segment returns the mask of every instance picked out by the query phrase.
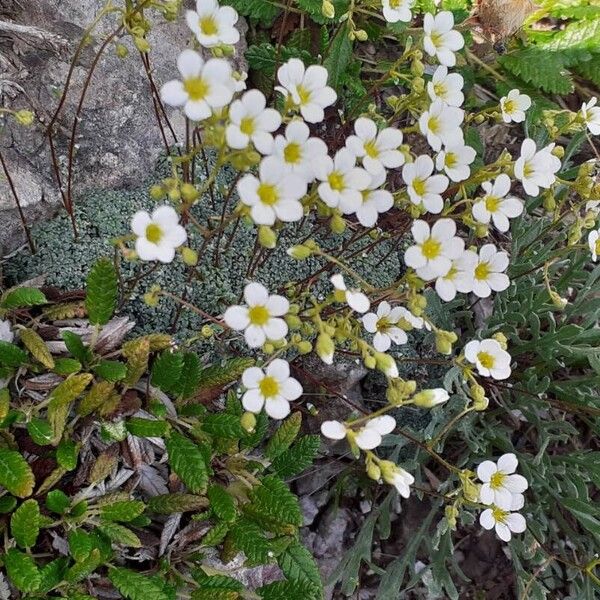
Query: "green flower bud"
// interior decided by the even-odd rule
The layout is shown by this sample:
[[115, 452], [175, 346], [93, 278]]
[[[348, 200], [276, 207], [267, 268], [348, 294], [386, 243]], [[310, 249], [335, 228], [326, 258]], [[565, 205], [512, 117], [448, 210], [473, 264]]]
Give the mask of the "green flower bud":
[[284, 317], [284, 319], [288, 325], [289, 329], [294, 330], [296, 330], [300, 328], [302, 324], [302, 322], [299, 317], [296, 316], [296, 315], [288, 314]]
[[317, 338], [315, 348], [317, 354], [321, 359], [321, 360], [327, 364], [332, 364], [333, 360], [333, 355], [335, 350], [335, 346], [331, 336], [326, 333], [321, 333]]
[[134, 37], [134, 43], [136, 47], [141, 53], [145, 53], [149, 52], [150, 48], [150, 44], [149, 43], [145, 38], [141, 37]]
[[213, 328], [209, 325], [204, 325], [201, 329], [201, 336], [207, 339], [213, 336], [214, 332]]
[[555, 210], [556, 206], [556, 201], [552, 192], [550, 191], [543, 195], [543, 205], [544, 209], [548, 212], [552, 212]]
[[474, 472], [467, 470], [462, 470], [459, 474], [459, 478], [461, 482], [463, 490], [463, 494], [466, 499], [471, 502], [479, 502], [479, 486], [473, 482]]
[[312, 350], [312, 344], [308, 341], [305, 340], [298, 343], [297, 346], [298, 352], [301, 354], [307, 354], [311, 352]]
[[368, 40], [368, 35], [366, 31], [362, 29], [358, 30], [355, 30], [354, 34], [355, 34], [357, 40], [361, 42]]
[[480, 385], [475, 383], [470, 386], [470, 395], [473, 400], [473, 406], [476, 411], [482, 411], [488, 408], [489, 402], [488, 398], [485, 395], [485, 389]]
[[447, 391], [441, 388], [435, 388], [421, 391], [412, 398], [412, 403], [416, 406], [423, 408], [431, 408], [440, 404], [444, 403], [449, 399], [449, 395]]
[[326, 18], [333, 19], [335, 16], [335, 8], [331, 1], [329, 0], [323, 0], [321, 8], [321, 12]]
[[375, 355], [376, 365], [378, 369], [382, 372], [388, 377], [393, 378], [398, 377], [398, 370], [394, 359], [390, 355], [376, 351]]
[[159, 200], [163, 198], [165, 194], [165, 190], [163, 186], [161, 185], [156, 184], [152, 186], [151, 187], [149, 191], [150, 197], [155, 200]]
[[556, 145], [551, 152], [552, 154], [560, 159], [564, 158], [565, 151], [564, 147], [560, 146], [561, 145]]
[[366, 460], [366, 470], [368, 477], [376, 481], [379, 481], [381, 477], [381, 470], [375, 462], [371, 460]]
[[198, 191], [195, 186], [189, 183], [184, 183], [181, 187], [181, 196], [184, 201], [189, 204], [192, 204], [197, 201], [200, 195]]
[[270, 249], [275, 248], [277, 240], [277, 236], [274, 230], [267, 226], [263, 225], [259, 227], [258, 233], [258, 237], [260, 245], [266, 248]]
[[454, 332], [441, 330], [437, 330], [435, 333], [435, 338], [436, 350], [442, 354], [449, 355], [452, 353], [452, 346], [458, 339], [457, 335]]
[[127, 57], [129, 53], [128, 49], [124, 44], [118, 43], [115, 48], [116, 54], [119, 58], [123, 59]]
[[13, 115], [16, 121], [21, 125], [25, 126], [29, 126], [33, 124], [35, 114], [31, 111], [23, 109], [16, 111]]
[[304, 260], [312, 255], [312, 250], [305, 244], [303, 245], [298, 245], [291, 247], [287, 250], [287, 254], [293, 258], [300, 260]]
[[456, 530], [457, 522], [458, 510], [454, 504], [445, 506], [445, 517], [448, 523], [449, 528], [452, 530]]
[[270, 342], [266, 342], [263, 346], [263, 352], [268, 355], [273, 354], [275, 350], [275, 346]]
[[363, 362], [366, 368], [371, 369], [375, 369], [377, 365], [377, 361], [376, 361], [375, 357], [368, 355], [370, 356], [366, 356], [363, 360]]
[[341, 234], [345, 231], [346, 227], [346, 222], [344, 218], [339, 214], [335, 213], [331, 218], [330, 223], [330, 228], [332, 232], [337, 234]]
[[251, 433], [255, 432], [256, 424], [257, 420], [255, 414], [251, 412], [245, 412], [240, 419], [240, 423], [242, 427], [246, 432]]
[[181, 251], [181, 255], [183, 260], [185, 264], [189, 266], [193, 266], [197, 265], [198, 261], [198, 255], [196, 251], [188, 247], [184, 247]]
[[553, 290], [549, 290], [549, 294], [552, 302], [554, 306], [560, 310], [562, 310], [568, 305], [568, 300], [560, 296], [557, 292]]

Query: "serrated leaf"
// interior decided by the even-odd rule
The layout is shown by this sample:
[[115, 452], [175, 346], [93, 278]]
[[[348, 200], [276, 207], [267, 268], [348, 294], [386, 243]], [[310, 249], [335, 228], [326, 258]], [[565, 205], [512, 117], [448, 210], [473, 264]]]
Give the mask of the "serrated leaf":
[[237, 591], [209, 588], [211, 589], [199, 589], [192, 592], [191, 600], [237, 600], [242, 597]]
[[[251, 503], [245, 505], [244, 510], [248, 511], [254, 518], [262, 518], [266, 525], [272, 523], [278, 526], [292, 526], [297, 527], [303, 524], [303, 518], [297, 497], [293, 494], [282, 480], [275, 476], [267, 476], [262, 480], [260, 485], [254, 487], [250, 492]], [[293, 533], [293, 528], [286, 527], [290, 533]]]
[[110, 567], [108, 574], [109, 579], [121, 594], [126, 598], [130, 600], [171, 600], [165, 592], [155, 581], [140, 573], [135, 572], [128, 569], [116, 567]]
[[113, 522], [105, 522], [98, 525], [98, 530], [107, 537], [114, 543], [120, 544], [128, 547], [139, 548], [143, 545], [142, 544], [138, 536], [128, 528]]
[[55, 360], [54, 372], [62, 376], [67, 376], [71, 374], [79, 372], [82, 368], [82, 364], [76, 359], [72, 358], [59, 358]]
[[28, 463], [19, 452], [2, 448], [0, 448], [0, 485], [7, 489], [10, 493], [18, 497], [23, 498], [31, 495], [35, 481], [34, 475]]
[[114, 383], [107, 381], [101, 381], [94, 384], [89, 391], [80, 402], [76, 410], [77, 414], [81, 416], [87, 416], [108, 402], [112, 396], [115, 387]]
[[148, 503], [148, 510], [160, 514], [169, 514], [192, 511], [198, 511], [208, 507], [208, 500], [204, 497], [191, 494], [181, 493], [173, 493], [171, 494], [163, 494], [149, 498]]
[[102, 506], [100, 510], [100, 515], [104, 520], [126, 522], [131, 521], [144, 512], [145, 508], [145, 504], [141, 501], [137, 500], [129, 500], [125, 501], [121, 501]]
[[269, 562], [272, 548], [261, 527], [257, 524], [247, 519], [242, 518], [230, 530], [229, 535], [233, 543], [237, 549], [243, 551], [250, 562], [254, 564], [265, 564]]
[[58, 444], [63, 433], [70, 410], [71, 404], [85, 389], [94, 377], [89, 373], [73, 374], [57, 386], [51, 394], [49, 400], [47, 416], [53, 430], [53, 445]]
[[81, 529], [75, 529], [70, 531], [67, 537], [69, 546], [69, 551], [74, 560], [78, 562], [85, 560], [90, 554], [94, 548], [93, 540], [89, 533], [86, 532]]
[[244, 585], [239, 581], [230, 577], [222, 575], [207, 575], [200, 569], [194, 572], [193, 577], [203, 590], [226, 590], [240, 592], [244, 590]]
[[53, 439], [53, 431], [49, 421], [35, 417], [27, 424], [27, 430], [30, 436], [35, 443], [42, 446], [51, 444]]
[[123, 363], [119, 361], [107, 360], [101, 360], [94, 368], [94, 372], [101, 378], [111, 382], [116, 382], [124, 379], [127, 375], [127, 366]]
[[237, 513], [235, 502], [232, 496], [223, 488], [217, 485], [213, 485], [209, 487], [207, 495], [210, 503], [210, 507], [217, 516], [224, 521], [231, 522], [235, 520]]
[[140, 437], [161, 437], [165, 435], [169, 428], [169, 424], [165, 421], [161, 420], [156, 420], [134, 417], [132, 417], [126, 421], [126, 427], [130, 434]]
[[116, 270], [112, 261], [107, 258], [101, 258], [95, 263], [87, 277], [86, 286], [86, 293], [85, 304], [90, 323], [94, 325], [105, 325], [111, 318], [116, 308], [118, 292], [118, 279]]
[[166, 441], [166, 446], [169, 457], [169, 464], [173, 470], [192, 492], [197, 493], [202, 493], [206, 490], [208, 483], [208, 471], [204, 456], [196, 443], [176, 432], [172, 432], [170, 437]]
[[76, 359], [82, 363], [90, 362], [92, 354], [89, 348], [85, 346], [81, 337], [73, 332], [66, 330], [62, 330], [61, 336], [68, 350]]
[[353, 42], [349, 39], [349, 25], [344, 22], [339, 28], [331, 43], [327, 54], [322, 64], [327, 70], [329, 74], [328, 81], [328, 85], [336, 90], [340, 90], [342, 78], [352, 57]]
[[46, 506], [49, 510], [58, 514], [63, 514], [67, 510], [70, 505], [70, 499], [65, 493], [60, 490], [52, 490], [47, 494], [45, 504], [46, 502]]
[[55, 365], [54, 359], [44, 341], [39, 335], [38, 333], [31, 329], [20, 329], [20, 338], [23, 344], [29, 351], [32, 356], [40, 363], [48, 369], [54, 369]]
[[255, 362], [252, 358], [241, 357], [226, 361], [223, 365], [212, 365], [202, 370], [199, 383], [199, 389], [205, 389], [215, 387], [221, 387], [239, 379], [242, 374], [248, 367], [253, 366]]
[[222, 413], [212, 413], [206, 415], [201, 425], [203, 430], [214, 436], [226, 438], [239, 439], [246, 436], [246, 432], [241, 424], [240, 417], [234, 415]]
[[150, 340], [146, 337], [129, 341], [123, 345], [122, 352], [127, 361], [127, 375], [125, 381], [127, 385], [131, 386], [135, 385], [148, 369], [148, 365], [151, 345]]
[[3, 558], [7, 573], [11, 581], [20, 591], [28, 593], [37, 591], [41, 584], [41, 576], [37, 565], [32, 557], [16, 549], [12, 548], [6, 552]]
[[163, 391], [167, 393], [174, 392], [179, 385], [183, 370], [184, 360], [184, 353], [170, 350], [165, 350], [157, 357], [153, 364], [152, 369], [151, 381], [152, 385], [159, 387]]
[[318, 600], [320, 597], [319, 592], [299, 582], [293, 581], [278, 581], [262, 587], [256, 591], [263, 600]]
[[197, 354], [192, 352], [185, 352], [183, 358], [183, 365], [180, 379], [176, 384], [172, 392], [184, 400], [192, 397], [197, 390], [199, 385], [202, 367], [200, 360]]
[[226, 537], [229, 532], [230, 524], [223, 522], [216, 525], [203, 537], [202, 541], [202, 545], [207, 547], [216, 546], [222, 543]]
[[6, 495], [1, 497], [0, 498], [0, 514], [7, 514], [12, 512], [15, 508], [17, 504], [17, 499], [12, 496]]
[[223, 4], [231, 6], [236, 9], [238, 13], [255, 20], [259, 21], [263, 27], [268, 27], [279, 13], [281, 9], [275, 4], [267, 0], [224, 0]]
[[48, 592], [58, 585], [62, 580], [69, 562], [66, 557], [60, 557], [47, 564], [40, 570], [41, 582], [40, 588], [38, 589], [38, 593], [43, 592]]
[[293, 541], [278, 557], [278, 563], [284, 574], [288, 579], [306, 584], [306, 586], [322, 592], [322, 584], [318, 566], [311, 552], [297, 541]]
[[0, 340], [0, 364], [4, 365], [7, 367], [18, 367], [26, 363], [28, 358], [26, 353], [16, 345], [6, 341]]
[[272, 464], [270, 468], [283, 478], [287, 478], [297, 474], [305, 470], [312, 464], [318, 453], [320, 447], [321, 441], [320, 437], [316, 435], [309, 435], [301, 438], [290, 448], [277, 457]]
[[300, 412], [295, 412], [283, 421], [268, 443], [265, 452], [266, 456], [272, 460], [276, 458], [291, 446], [299, 433], [302, 421], [302, 416]]
[[66, 582], [74, 583], [85, 579], [99, 567], [104, 561], [102, 554], [98, 548], [94, 548], [87, 557], [73, 565], [66, 573], [65, 578]]
[[33, 499], [28, 499], [19, 506], [11, 516], [10, 524], [11, 534], [18, 545], [22, 548], [30, 548], [34, 546], [40, 531], [40, 510], [37, 501]]
[[76, 443], [72, 440], [62, 440], [58, 446], [56, 452], [57, 461], [60, 466], [67, 471], [74, 470], [77, 466], [80, 444]]
[[251, 45], [246, 52], [246, 57], [250, 68], [259, 71], [268, 77], [273, 77], [277, 66], [282, 64], [292, 58], [299, 58], [306, 64], [310, 64], [314, 63], [314, 59], [308, 51], [290, 46], [282, 46], [279, 53], [279, 57], [276, 49], [271, 43], [262, 43], [258, 45]]
[[44, 294], [38, 288], [21, 287], [17, 287], [7, 291], [2, 297], [0, 304], [0, 308], [11, 310], [11, 309], [22, 308], [46, 304], [47, 300]]

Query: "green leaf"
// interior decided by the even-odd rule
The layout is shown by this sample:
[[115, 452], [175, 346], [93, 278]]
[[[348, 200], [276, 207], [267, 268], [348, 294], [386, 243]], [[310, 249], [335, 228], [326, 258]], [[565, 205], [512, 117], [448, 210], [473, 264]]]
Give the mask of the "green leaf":
[[63, 580], [69, 561], [67, 557], [60, 557], [48, 563], [40, 570], [41, 584], [37, 592], [48, 592], [58, 585]]
[[568, 509], [584, 528], [595, 536], [600, 537], [600, 521], [592, 513], [596, 513], [596, 509], [590, 503], [574, 498], [564, 498], [560, 500], [564, 507]]
[[89, 348], [85, 346], [81, 337], [73, 332], [66, 330], [61, 331], [61, 337], [62, 337], [68, 350], [76, 359], [82, 363], [86, 363], [90, 361], [92, 357], [92, 353]]
[[143, 545], [142, 544], [138, 536], [128, 528], [113, 522], [105, 522], [98, 525], [98, 530], [107, 537], [114, 543], [120, 544], [128, 547], [139, 548]]
[[28, 499], [22, 503], [12, 515], [10, 522], [11, 534], [19, 546], [23, 548], [30, 548], [35, 545], [40, 529], [40, 510], [37, 501], [33, 499]]
[[259, 522], [266, 528], [277, 533], [294, 534], [299, 526], [303, 524], [303, 519], [298, 500], [283, 481], [274, 476], [266, 476], [259, 485], [254, 487], [249, 494], [251, 502], [244, 505], [244, 512]]
[[128, 569], [116, 567], [110, 567], [108, 574], [109, 579], [121, 594], [126, 598], [130, 600], [171, 600], [159, 584], [152, 579], [143, 574], [132, 571]]
[[28, 463], [19, 452], [0, 448], [0, 485], [7, 489], [11, 494], [23, 498], [31, 495], [35, 481], [34, 475]]
[[245, 357], [241, 357], [225, 361], [224, 365], [212, 365], [202, 370], [199, 385], [199, 389], [206, 389], [214, 387], [221, 387], [239, 379], [244, 371], [255, 363], [254, 359]]
[[148, 501], [148, 510], [160, 514], [170, 514], [182, 512], [197, 511], [204, 509], [208, 506], [208, 501], [206, 497], [183, 493], [174, 493], [170, 494], [164, 494], [151, 497]]
[[116, 382], [124, 379], [127, 375], [127, 368], [125, 364], [119, 361], [103, 360], [94, 368], [94, 372], [101, 378], [111, 382]]
[[269, 43], [262, 43], [258, 45], [251, 45], [246, 52], [246, 58], [248, 61], [249, 67], [264, 74], [268, 77], [274, 77], [276, 68], [287, 61], [291, 58], [299, 58], [306, 64], [311, 64], [315, 62], [314, 57], [308, 52], [299, 48], [291, 47], [286, 45], [281, 47], [278, 60], [276, 47]]
[[59, 358], [55, 360], [54, 372], [62, 376], [67, 376], [71, 374], [79, 372], [82, 368], [82, 364], [77, 360], [73, 358]]
[[174, 393], [178, 396], [185, 400], [191, 398], [195, 393], [199, 386], [202, 368], [200, 360], [197, 354], [192, 352], [185, 352], [183, 359], [183, 366], [180, 379], [179, 380], [174, 387]]
[[7, 291], [2, 297], [0, 304], [0, 308], [11, 310], [17, 308], [22, 308], [46, 304], [47, 300], [44, 294], [38, 288], [18, 287]]
[[212, 413], [206, 415], [202, 423], [202, 429], [213, 436], [226, 438], [239, 439], [246, 436], [246, 432], [243, 428], [239, 416], [222, 413]]
[[352, 57], [353, 42], [349, 39], [349, 25], [346, 21], [339, 28], [330, 45], [329, 50], [323, 63], [329, 74], [328, 85], [337, 90], [340, 90], [342, 78], [349, 64]]
[[94, 325], [105, 325], [111, 318], [116, 308], [118, 292], [118, 279], [116, 270], [112, 261], [107, 258], [100, 258], [92, 268], [87, 278], [86, 285], [86, 292], [85, 305], [87, 310], [90, 323]]
[[77, 466], [80, 444], [74, 442], [74, 440], [66, 439], [61, 441], [56, 450], [56, 456], [58, 464], [64, 469], [68, 471], [74, 470]]
[[47, 494], [46, 501], [46, 505], [49, 510], [56, 513], [60, 514], [64, 514], [70, 505], [70, 499], [65, 493], [60, 490], [52, 490]]
[[152, 385], [159, 387], [163, 391], [167, 393], [174, 392], [179, 385], [183, 370], [184, 360], [184, 353], [173, 351], [169, 349], [162, 352], [154, 362], [152, 368], [151, 381]]
[[107, 505], [103, 505], [100, 509], [100, 515], [104, 520], [127, 522], [131, 521], [143, 513], [145, 509], [145, 505], [142, 501], [136, 500], [126, 500], [112, 503]]
[[262, 587], [256, 591], [263, 600], [318, 600], [320, 597], [319, 592], [311, 588], [300, 582], [292, 581], [278, 581]]
[[7, 514], [12, 512], [15, 508], [17, 504], [17, 499], [12, 496], [6, 495], [1, 497], [0, 498], [0, 514]]
[[68, 537], [69, 551], [74, 560], [78, 562], [85, 560], [91, 553], [94, 548], [93, 540], [90, 535], [81, 529], [75, 529], [69, 532]]
[[14, 548], [7, 551], [3, 558], [7, 573], [11, 581], [20, 591], [28, 593], [37, 591], [41, 584], [41, 576], [37, 565], [32, 557]]
[[242, 518], [232, 527], [229, 534], [232, 541], [236, 548], [244, 552], [249, 561], [254, 564], [267, 564], [270, 560], [270, 555], [272, 552], [272, 548], [261, 527], [257, 524], [247, 519]]
[[298, 541], [293, 541], [278, 558], [278, 563], [284, 574], [288, 579], [301, 582], [312, 588], [322, 591], [322, 584], [318, 566], [312, 554], [303, 546]]
[[320, 447], [321, 441], [320, 437], [316, 435], [309, 435], [301, 438], [289, 449], [284, 452], [275, 459], [270, 468], [283, 478], [287, 478], [304, 471], [312, 464], [318, 453]]
[[66, 380], [59, 384], [50, 395], [49, 400], [47, 417], [53, 429], [53, 444], [57, 444], [62, 436], [70, 410], [71, 404], [85, 389], [94, 377], [88, 373], [70, 375]]
[[211, 508], [216, 515], [224, 521], [231, 522], [235, 520], [237, 513], [235, 502], [232, 496], [223, 488], [217, 485], [209, 486], [208, 493], [207, 493]]
[[141, 418], [137, 417], [133, 417], [127, 420], [126, 425], [127, 430], [133, 435], [140, 437], [161, 437], [165, 435], [169, 428], [169, 425], [166, 421]]
[[105, 381], [99, 381], [92, 386], [89, 391], [80, 402], [76, 410], [77, 414], [81, 416], [86, 416], [100, 408], [107, 403], [112, 397], [114, 392], [115, 386], [113, 382]]
[[279, 427], [268, 442], [265, 452], [266, 456], [272, 460], [276, 458], [291, 446], [299, 433], [302, 422], [302, 414], [298, 411], [289, 416]]
[[172, 432], [171, 436], [166, 441], [166, 446], [169, 457], [169, 463], [172, 469], [193, 493], [204, 493], [208, 484], [208, 469], [203, 455], [199, 447], [189, 439], [176, 432]]
[[281, 9], [275, 4], [267, 0], [224, 0], [222, 4], [231, 6], [236, 9], [238, 13], [242, 15], [258, 21], [264, 27], [271, 25], [275, 18], [279, 13]]
[[28, 358], [27, 354], [19, 347], [7, 341], [0, 340], [0, 363], [8, 367], [18, 367], [27, 362]]
[[44, 341], [34, 329], [21, 329], [20, 334], [20, 338], [23, 344], [34, 358], [45, 367], [49, 369], [54, 369], [55, 365], [54, 359]]
[[35, 417], [27, 424], [27, 429], [30, 436], [35, 443], [42, 446], [51, 444], [53, 439], [53, 431], [49, 421]]

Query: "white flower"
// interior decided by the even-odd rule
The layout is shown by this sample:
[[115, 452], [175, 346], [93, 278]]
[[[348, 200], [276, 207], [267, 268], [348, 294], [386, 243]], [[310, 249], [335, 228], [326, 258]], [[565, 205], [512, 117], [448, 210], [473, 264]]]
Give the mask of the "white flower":
[[386, 128], [378, 132], [375, 122], [370, 119], [362, 117], [355, 122], [354, 128], [356, 135], [349, 136], [345, 144], [357, 157], [361, 158], [364, 168], [372, 175], [378, 175], [386, 169], [398, 168], [404, 164], [404, 155], [397, 148], [402, 144], [403, 138], [402, 132], [395, 128]]
[[588, 238], [588, 244], [592, 255], [592, 259], [595, 263], [597, 261], [600, 254], [600, 229], [594, 230], [589, 233]]
[[348, 148], [341, 148], [332, 160], [328, 155], [319, 162], [314, 164], [316, 178], [322, 182], [318, 187], [319, 196], [330, 208], [338, 208], [345, 214], [355, 213], [362, 203], [362, 191], [366, 190], [371, 183], [371, 176], [363, 169], [356, 166], [356, 157]]
[[290, 376], [289, 362], [281, 359], [273, 359], [264, 370], [258, 367], [247, 368], [242, 375], [242, 383], [247, 390], [242, 397], [242, 405], [248, 412], [259, 413], [264, 406], [266, 412], [272, 419], [284, 419], [290, 412], [290, 402], [299, 398], [303, 391], [301, 384], [294, 378]]
[[518, 461], [515, 455], [511, 453], [503, 454], [498, 460], [497, 464], [489, 460], [484, 461], [477, 467], [477, 474], [482, 484], [480, 491], [480, 501], [486, 505], [494, 504], [503, 510], [511, 510], [514, 504], [522, 502], [522, 498], [513, 499], [513, 496], [521, 496], [528, 487], [528, 482], [523, 476], [515, 473], [518, 466]]
[[393, 195], [389, 191], [378, 188], [385, 183], [386, 177], [384, 171], [378, 175], [372, 176], [371, 183], [366, 190], [362, 191], [362, 202], [356, 211], [356, 216], [359, 222], [365, 227], [372, 227], [376, 224], [379, 214], [384, 213], [391, 209], [394, 203]]
[[472, 272], [473, 278], [472, 292], [479, 297], [484, 298], [489, 297], [492, 291], [499, 292], [508, 288], [510, 284], [510, 280], [504, 272], [509, 264], [509, 257], [507, 253], [503, 251], [498, 251], [494, 244], [485, 244], [480, 248], [478, 259]]
[[509, 378], [511, 371], [511, 355], [503, 349], [497, 340], [489, 338], [481, 341], [474, 340], [467, 343], [464, 349], [464, 353], [467, 360], [476, 366], [479, 374], [485, 377], [491, 377], [498, 380], [503, 380]]
[[440, 64], [450, 67], [455, 66], [456, 62], [455, 52], [463, 48], [464, 44], [463, 36], [457, 31], [453, 30], [454, 24], [454, 19], [453, 14], [449, 11], [442, 11], [435, 15], [429, 13], [425, 14], [423, 23], [424, 37], [423, 42], [425, 52], [430, 56], [436, 56]]
[[135, 244], [136, 251], [140, 259], [146, 261], [158, 260], [163, 263], [169, 263], [174, 259], [175, 249], [185, 243], [187, 236], [185, 229], [179, 224], [179, 215], [172, 207], [164, 205], [155, 209], [151, 215], [145, 211], [137, 211], [131, 219], [131, 227], [133, 232], [137, 237]]
[[307, 69], [300, 59], [292, 58], [278, 69], [278, 80], [282, 86], [276, 86], [276, 90], [282, 93], [298, 107], [305, 120], [311, 123], [317, 123], [322, 121], [324, 117], [324, 108], [334, 104], [337, 98], [337, 94], [331, 87], [327, 86], [328, 73], [326, 68], [316, 65], [311, 65]]
[[344, 296], [347, 303], [353, 310], [360, 313], [364, 313], [368, 311], [370, 306], [370, 302], [366, 295], [359, 290], [355, 289], [348, 289], [345, 283], [343, 276], [341, 274], [338, 274], [331, 276], [330, 281], [336, 290], [344, 292]]
[[511, 184], [509, 176], [505, 174], [500, 174], [494, 182], [483, 182], [482, 187], [486, 193], [483, 198], [474, 204], [472, 208], [473, 217], [480, 223], [489, 223], [491, 219], [498, 230], [504, 232], [508, 231], [509, 227], [509, 219], [518, 217], [523, 211], [523, 203], [517, 198], [511, 196], [506, 197], [510, 190]]
[[299, 200], [306, 194], [307, 184], [305, 179], [298, 175], [287, 173], [281, 167], [280, 161], [274, 155], [263, 159], [259, 167], [259, 178], [251, 174], [244, 175], [237, 184], [237, 189], [242, 203], [251, 207], [250, 214], [255, 223], [261, 225], [273, 225], [277, 219], [284, 222], [291, 222], [300, 220], [303, 215], [303, 207]]
[[538, 152], [534, 140], [528, 138], [523, 141], [521, 148], [521, 154], [515, 163], [514, 167], [515, 177], [522, 183], [526, 193], [531, 196], [538, 196], [540, 192], [540, 188], [550, 188], [556, 179], [555, 174], [560, 170], [561, 164], [560, 160], [552, 154], [555, 144], [550, 144], [539, 151]]
[[456, 145], [464, 143], [463, 133], [460, 127], [464, 117], [464, 111], [459, 108], [447, 105], [443, 100], [436, 100], [431, 103], [428, 111], [424, 112], [419, 119], [419, 127], [422, 134], [426, 137], [429, 144], [435, 151], [439, 151], [443, 145]]
[[7, 342], [12, 343], [14, 339], [14, 334], [11, 327], [11, 323], [7, 320], [0, 320], [0, 341], [4, 341]]
[[481, 514], [479, 520], [483, 528], [487, 530], [495, 529], [497, 536], [502, 540], [506, 542], [510, 541], [513, 533], [521, 533], [525, 531], [526, 527], [526, 523], [525, 519], [520, 513], [502, 509], [495, 506], [493, 508], [485, 509]]
[[474, 270], [478, 262], [478, 258], [476, 253], [466, 249], [459, 257], [452, 261], [451, 269], [444, 275], [437, 278], [435, 285], [435, 290], [442, 300], [448, 302], [452, 300], [456, 297], [457, 292], [468, 293], [472, 291], [474, 275]]
[[459, 73], [449, 73], [447, 66], [439, 65], [433, 75], [432, 79], [427, 85], [428, 95], [432, 101], [441, 100], [450, 106], [459, 107], [464, 103], [464, 95], [462, 91], [464, 84], [464, 79]]
[[285, 135], [278, 135], [274, 141], [272, 154], [280, 160], [286, 172], [300, 175], [309, 183], [315, 179], [315, 172], [314, 165], [326, 159], [327, 153], [327, 146], [323, 140], [315, 137], [310, 137], [310, 131], [307, 125], [302, 121], [297, 119], [290, 122], [285, 129]]
[[471, 147], [462, 143], [447, 145], [445, 149], [440, 151], [436, 158], [436, 167], [438, 171], [444, 171], [452, 181], [457, 182], [463, 181], [469, 178], [470, 174], [470, 164], [476, 159], [476, 151]]
[[415, 329], [421, 329], [425, 327], [430, 330], [429, 324], [425, 322], [423, 318], [415, 316], [413, 313], [404, 307], [396, 307], [399, 314], [399, 318], [398, 323], [402, 328], [406, 330]]
[[593, 216], [598, 216], [599, 213], [600, 215], [600, 200], [591, 200], [587, 202], [586, 201], [585, 210], [591, 212], [595, 215]]
[[229, 146], [234, 149], [245, 149], [251, 140], [256, 149], [263, 154], [271, 153], [273, 142], [272, 132], [276, 131], [281, 124], [281, 114], [273, 108], [266, 108], [266, 99], [263, 93], [258, 90], [250, 90], [239, 99], [232, 103], [229, 110], [229, 117], [230, 123], [226, 129], [226, 139]]
[[383, 10], [383, 15], [386, 21], [390, 23], [395, 23], [399, 21], [409, 23], [412, 19], [412, 15], [411, 10], [414, 0], [382, 0]]
[[514, 122], [519, 123], [524, 121], [526, 116], [524, 112], [531, 107], [531, 100], [529, 96], [525, 94], [521, 94], [518, 89], [513, 89], [508, 94], [508, 95], [500, 99], [500, 106], [502, 113], [503, 121], [506, 123]]
[[455, 236], [456, 232], [455, 222], [451, 219], [444, 218], [437, 221], [430, 230], [429, 224], [422, 220], [414, 220], [411, 231], [417, 245], [409, 247], [405, 253], [404, 258], [406, 265], [415, 269], [418, 276], [425, 280], [430, 280], [445, 275], [450, 269], [452, 265], [452, 260], [457, 258], [464, 252], [464, 241], [460, 238]]
[[594, 135], [600, 135], [600, 106], [596, 106], [598, 98], [594, 97], [588, 102], [583, 104], [580, 111], [582, 119], [583, 119], [590, 133]]
[[244, 289], [244, 299], [248, 305], [235, 305], [228, 308], [224, 315], [225, 323], [231, 328], [238, 331], [244, 330], [245, 339], [250, 348], [256, 348], [262, 346], [267, 339], [275, 341], [281, 340], [287, 335], [288, 326], [282, 317], [289, 311], [289, 303], [287, 299], [278, 295], [270, 295], [265, 287], [258, 283], [254, 282], [246, 285]]
[[422, 205], [429, 213], [438, 214], [443, 210], [444, 201], [441, 195], [448, 187], [449, 181], [445, 175], [432, 175], [434, 168], [433, 160], [427, 155], [420, 155], [414, 162], [404, 165], [402, 172], [403, 179], [407, 186], [407, 191], [409, 195], [411, 202], [416, 205]]
[[390, 348], [392, 343], [399, 345], [407, 343], [408, 340], [406, 332], [397, 326], [398, 322], [404, 315], [400, 307], [392, 308], [387, 301], [383, 301], [378, 305], [376, 313], [368, 313], [362, 319], [365, 329], [369, 332], [375, 334], [373, 340], [373, 345], [375, 349], [381, 352], [385, 352]]
[[384, 481], [389, 484], [394, 486], [400, 495], [405, 498], [408, 498], [410, 494], [410, 487], [414, 482], [414, 477], [408, 472], [389, 461], [380, 461], [381, 470], [381, 474]]
[[196, 11], [188, 10], [186, 13], [186, 21], [189, 27], [195, 35], [200, 45], [209, 48], [217, 46], [221, 44], [232, 45], [236, 44], [240, 40], [240, 35], [235, 26], [238, 20], [238, 14], [233, 8], [228, 6], [220, 7], [217, 0], [196, 0]]
[[362, 428], [355, 431], [338, 421], [324, 421], [321, 426], [321, 431], [324, 436], [330, 439], [339, 440], [343, 439], [347, 436], [360, 448], [364, 450], [372, 450], [381, 444], [382, 440], [382, 436], [392, 432], [396, 426], [396, 422], [394, 418], [388, 415], [384, 415], [370, 419]]
[[161, 89], [161, 98], [167, 105], [179, 107], [183, 106], [186, 115], [190, 120], [199, 121], [210, 117], [213, 109], [221, 108], [229, 104], [234, 94], [231, 65], [224, 59], [212, 58], [205, 62], [200, 54], [187, 48], [178, 57], [177, 65], [183, 80], [174, 80], [167, 82]]

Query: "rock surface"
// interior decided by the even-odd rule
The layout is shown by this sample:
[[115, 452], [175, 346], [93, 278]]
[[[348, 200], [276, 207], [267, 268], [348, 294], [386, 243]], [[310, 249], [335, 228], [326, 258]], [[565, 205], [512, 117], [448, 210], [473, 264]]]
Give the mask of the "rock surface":
[[[105, 4], [104, 0], [39, 0], [23, 3], [16, 0], [3, 0], [0, 7], [0, 107], [34, 110], [37, 122], [30, 127], [18, 126], [12, 118], [0, 122], [0, 149], [28, 222], [47, 218], [61, 206], [62, 198], [52, 166], [50, 150], [45, 131], [58, 104], [74, 53], [85, 29]], [[114, 41], [109, 44], [98, 63], [86, 96], [77, 130], [73, 180], [73, 194], [75, 202], [91, 189], [136, 187], [147, 178], [164, 147], [151, 98], [149, 82], [140, 57], [128, 38], [118, 39], [131, 51], [125, 60], [116, 55]], [[77, 107], [85, 81], [97, 51], [106, 38], [119, 24], [110, 16], [103, 20], [75, 66], [68, 94], [56, 126], [54, 140], [60, 170], [65, 183], [69, 142]], [[189, 32], [182, 17], [170, 23], [148, 12], [154, 23], [149, 39], [151, 69], [156, 86], [175, 76], [177, 55], [189, 41]], [[4, 173], [0, 169], [0, 256], [8, 254], [25, 240], [14, 199]], [[181, 138], [184, 123], [177, 112], [168, 111], [176, 134]], [[238, 69], [243, 69], [244, 35], [236, 52]]]

